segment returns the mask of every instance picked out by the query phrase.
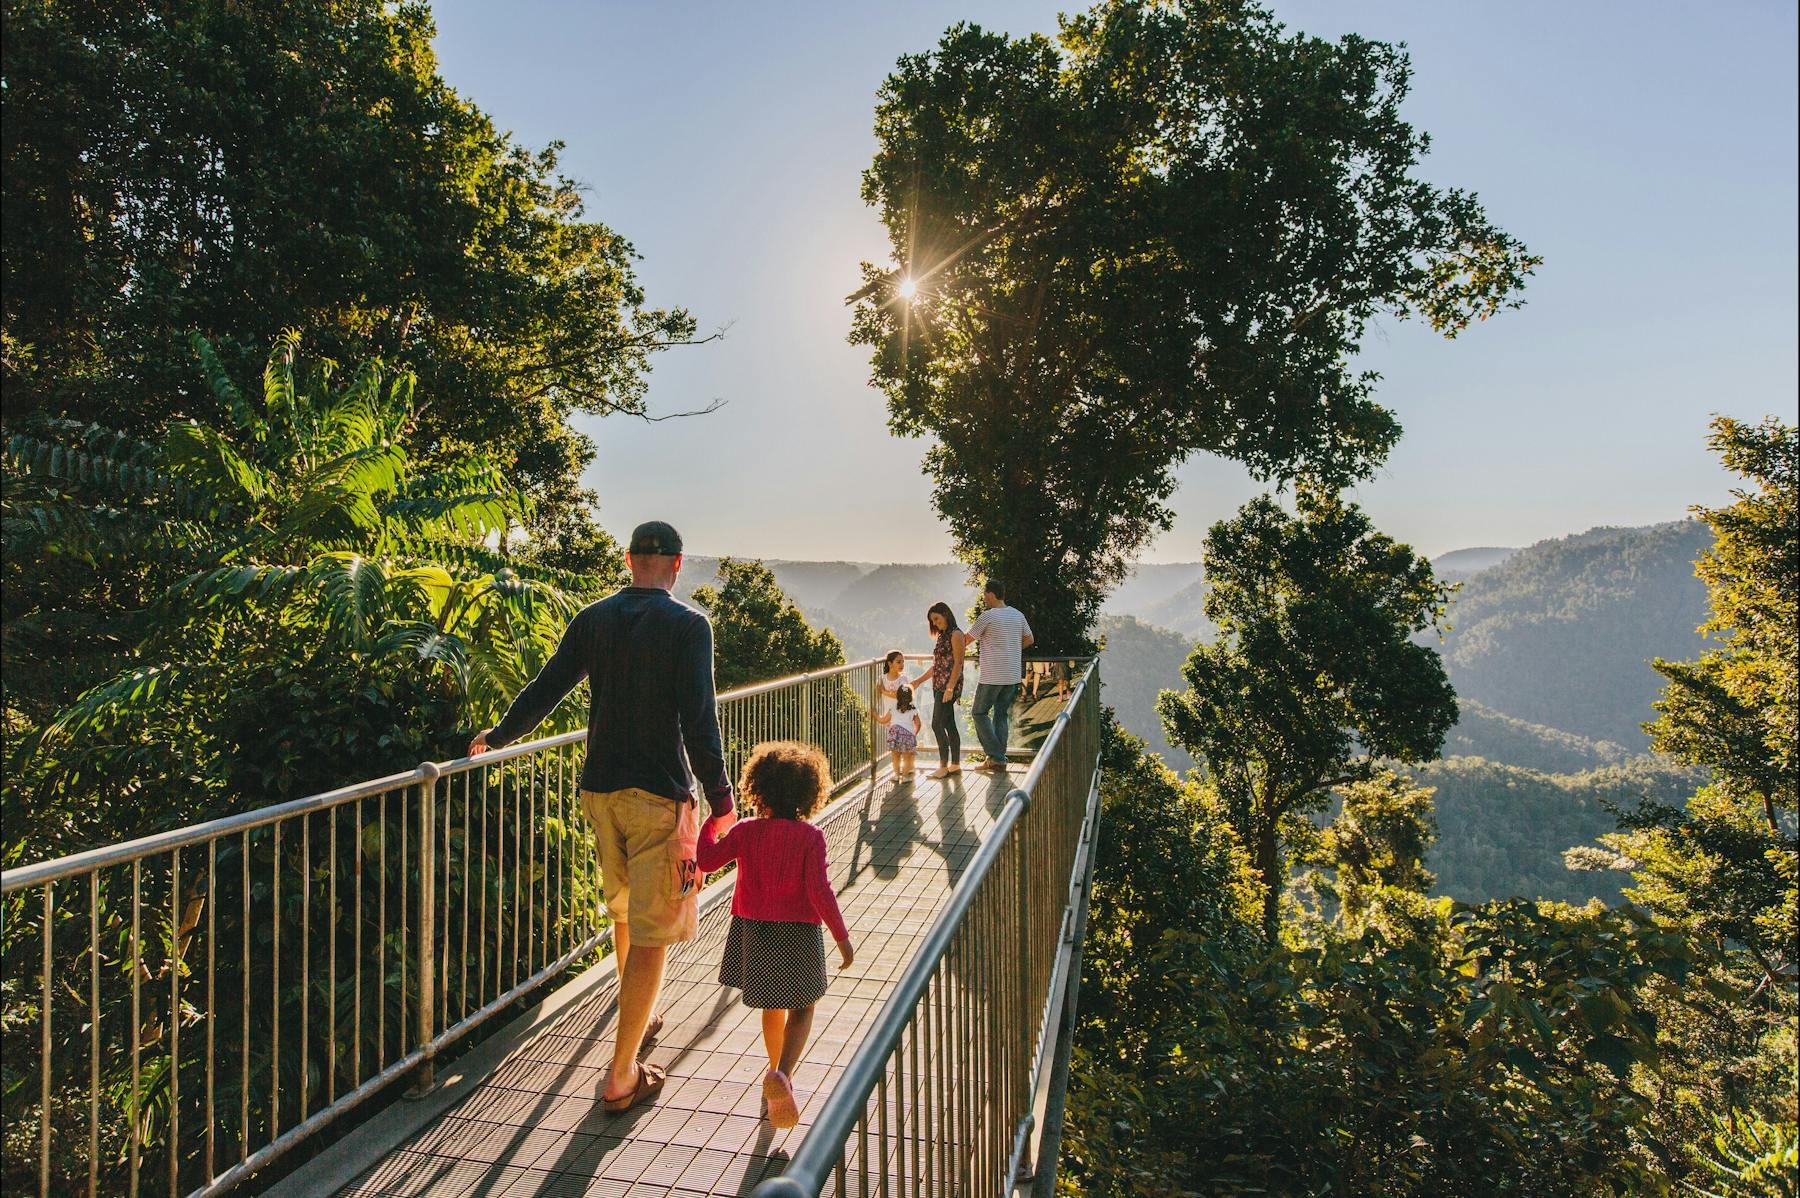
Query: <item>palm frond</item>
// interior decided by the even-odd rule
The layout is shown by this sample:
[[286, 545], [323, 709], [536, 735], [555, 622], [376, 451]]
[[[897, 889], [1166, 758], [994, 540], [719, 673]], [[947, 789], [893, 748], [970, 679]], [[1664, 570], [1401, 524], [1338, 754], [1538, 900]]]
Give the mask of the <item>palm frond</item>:
[[367, 653], [374, 645], [374, 630], [383, 623], [389, 610], [388, 575], [383, 563], [352, 552], [328, 552], [316, 558], [308, 572], [321, 586], [323, 611], [328, 625], [356, 652]]
[[127, 437], [91, 427], [85, 439], [90, 448], [79, 448], [18, 433], [6, 439], [4, 465], [6, 472], [56, 483], [57, 490], [74, 499], [128, 504], [153, 504], [185, 517], [212, 521], [245, 520], [249, 513], [218, 497], [201, 494], [161, 469], [155, 459], [159, 451]]
[[155, 666], [134, 668], [85, 692], [45, 727], [31, 747], [33, 751], [40, 745], [101, 735], [132, 716], [151, 713], [159, 704], [165, 703], [185, 685], [190, 671], [175, 663], [164, 663]]
[[230, 415], [237, 427], [251, 434], [260, 442], [265, 429], [263, 423], [249, 405], [238, 387], [233, 383], [209, 340], [196, 331], [190, 338], [190, 343], [200, 363], [201, 370], [218, 402]]
[[442, 664], [450, 667], [456, 679], [459, 691], [468, 690], [468, 659], [466, 647], [460, 638], [442, 633], [429, 623], [409, 622], [389, 626], [374, 643], [373, 653], [381, 657], [404, 653], [419, 661]]
[[170, 475], [202, 491], [218, 496], [226, 503], [248, 509], [263, 500], [272, 490], [270, 481], [262, 469], [246, 458], [216, 429], [192, 421], [170, 427], [164, 438], [163, 464]]
[[294, 566], [262, 564], [240, 564], [221, 566], [192, 574], [170, 588], [159, 602], [158, 607], [164, 617], [185, 608], [191, 610], [210, 609], [226, 603], [281, 604], [306, 578], [306, 571]]
[[439, 562], [466, 572], [497, 574], [503, 570], [511, 570], [524, 579], [560, 589], [574, 596], [587, 596], [595, 590], [595, 579], [535, 563], [516, 561], [490, 548], [421, 536], [404, 538], [400, 543], [400, 557], [411, 562]]

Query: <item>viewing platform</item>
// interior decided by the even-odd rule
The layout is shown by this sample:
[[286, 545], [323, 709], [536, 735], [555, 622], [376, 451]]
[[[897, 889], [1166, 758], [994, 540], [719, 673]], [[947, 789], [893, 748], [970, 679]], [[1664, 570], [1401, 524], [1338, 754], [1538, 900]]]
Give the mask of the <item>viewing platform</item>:
[[[892, 777], [869, 720], [876, 666], [868, 662], [721, 695], [721, 722], [733, 771], [757, 742], [794, 736], [823, 746], [841, 783], [816, 821], [826, 834], [832, 881], [858, 952], [850, 970], [832, 969], [796, 1079], [800, 1125], [778, 1131], [763, 1116], [761, 1019], [717, 979], [734, 875], [726, 872], [703, 890], [698, 938], [671, 949], [660, 1007], [666, 1026], [642, 1055], [670, 1075], [656, 1099], [618, 1116], [599, 1104], [615, 1023], [617, 978], [599, 898], [591, 838], [574, 797], [582, 733], [554, 737], [4, 874], [7, 919], [40, 921], [38, 991], [35, 1108], [8, 1103], [8, 1142], [34, 1134], [40, 1193], [442, 1197], [1050, 1193], [1098, 815], [1099, 678], [1091, 661], [1041, 669], [1014, 710], [1013, 762], [1005, 775], [966, 772], [943, 779]], [[504, 1013], [512, 1021], [466, 1048], [470, 1032]], [[270, 1185], [297, 1148], [311, 1157]]]

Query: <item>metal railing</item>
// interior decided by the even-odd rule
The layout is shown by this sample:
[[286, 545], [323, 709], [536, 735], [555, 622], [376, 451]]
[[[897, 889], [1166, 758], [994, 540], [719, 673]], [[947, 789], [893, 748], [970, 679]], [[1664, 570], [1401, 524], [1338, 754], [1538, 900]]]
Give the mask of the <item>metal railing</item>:
[[[428, 1089], [435, 1056], [530, 992], [597, 953], [608, 936], [595, 857], [577, 796], [583, 732], [573, 732], [371, 781], [186, 828], [7, 871], [0, 878], [4, 924], [4, 1176], [8, 1191], [48, 1194], [212, 1195], [232, 1187], [408, 1075]], [[823, 746], [841, 788], [874, 776], [879, 748], [869, 720], [877, 663], [865, 662], [735, 690], [719, 697], [720, 721], [732, 777], [756, 742], [793, 737]]]
[[[1066, 1074], [1064, 1005], [1069, 1002], [1096, 828], [1100, 718], [1098, 666], [1089, 662], [1021, 785], [1009, 792], [993, 831], [977, 853], [781, 1177], [760, 1183], [755, 1198], [939, 1194], [1004, 1196], [1033, 1175], [1033, 1148], [1054, 1076]], [[1053, 1178], [1053, 1161], [1035, 1179], [1041, 1192]]]

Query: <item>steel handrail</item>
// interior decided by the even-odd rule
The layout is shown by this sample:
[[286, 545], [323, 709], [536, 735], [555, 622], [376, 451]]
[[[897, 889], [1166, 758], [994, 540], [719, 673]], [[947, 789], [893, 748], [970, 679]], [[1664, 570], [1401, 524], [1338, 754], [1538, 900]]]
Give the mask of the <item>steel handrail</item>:
[[944, 910], [929, 930], [859, 1048], [842, 1073], [782, 1176], [764, 1181], [753, 1191], [755, 1198], [809, 1198], [820, 1193], [839, 1164], [846, 1145], [878, 1085], [885, 1079], [888, 1065], [955, 936], [967, 918], [980, 889], [1032, 801], [1032, 792], [1039, 783], [1093, 675], [1095, 661], [1091, 659], [1020, 784], [1009, 791], [994, 827], [965, 870]]
[[[575, 831], [582, 729], [372, 779], [245, 812], [3, 871], [6, 932], [28, 934], [8, 944], [8, 977], [37, 1008], [36, 1112], [10, 1095], [6, 1118], [37, 1122], [38, 1193], [52, 1193], [51, 1162], [86, 1161], [90, 1196], [129, 1175], [134, 1186], [164, 1171], [170, 1197], [214, 1195], [270, 1164], [334, 1120], [407, 1077], [428, 1090], [438, 1054], [601, 947], [607, 938], [592, 842]], [[867, 660], [725, 691], [717, 697], [728, 767], [762, 740], [796, 736], [820, 742], [831, 759], [838, 794], [874, 779], [879, 753], [875, 728], [862, 714], [877, 701], [876, 662]], [[53, 1117], [53, 1094], [77, 1110], [84, 1089], [88, 1116], [74, 1126]], [[155, 1128], [136, 1112], [152, 1092], [168, 1114]], [[22, 1163], [29, 1146], [8, 1142], [8, 1169]], [[75, 1175], [58, 1166], [63, 1185], [80, 1187]]]
[[[198, 845], [233, 834], [257, 829], [302, 814], [325, 810], [433, 778], [496, 765], [511, 759], [586, 741], [586, 728], [518, 743], [482, 754], [420, 764], [413, 769], [348, 785], [237, 814], [0, 871], [0, 897], [24, 889], [171, 850]], [[719, 693], [717, 701], [744, 699], [773, 692], [808, 681], [832, 677], [878, 663], [881, 659], [869, 659], [826, 670], [806, 672]]]

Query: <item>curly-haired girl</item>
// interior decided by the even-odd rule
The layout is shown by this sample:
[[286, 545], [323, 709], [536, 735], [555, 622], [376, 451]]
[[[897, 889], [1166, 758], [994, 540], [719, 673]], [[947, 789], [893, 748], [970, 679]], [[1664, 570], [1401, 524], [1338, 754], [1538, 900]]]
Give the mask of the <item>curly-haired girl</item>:
[[736, 859], [739, 863], [732, 903], [733, 916], [719, 971], [720, 984], [742, 990], [745, 1005], [763, 1010], [763, 1035], [770, 1066], [762, 1081], [769, 1119], [776, 1128], [793, 1127], [799, 1118], [791, 1077], [810, 1033], [814, 1006], [826, 989], [822, 924], [829, 925], [839, 950], [841, 970], [853, 964], [854, 950], [827, 874], [826, 844], [823, 833], [807, 820], [822, 804], [831, 787], [829, 762], [818, 747], [793, 740], [759, 744], [743, 768], [739, 796], [757, 816], [720, 832], [722, 820], [710, 820], [702, 827], [697, 853], [699, 870], [711, 872]]

